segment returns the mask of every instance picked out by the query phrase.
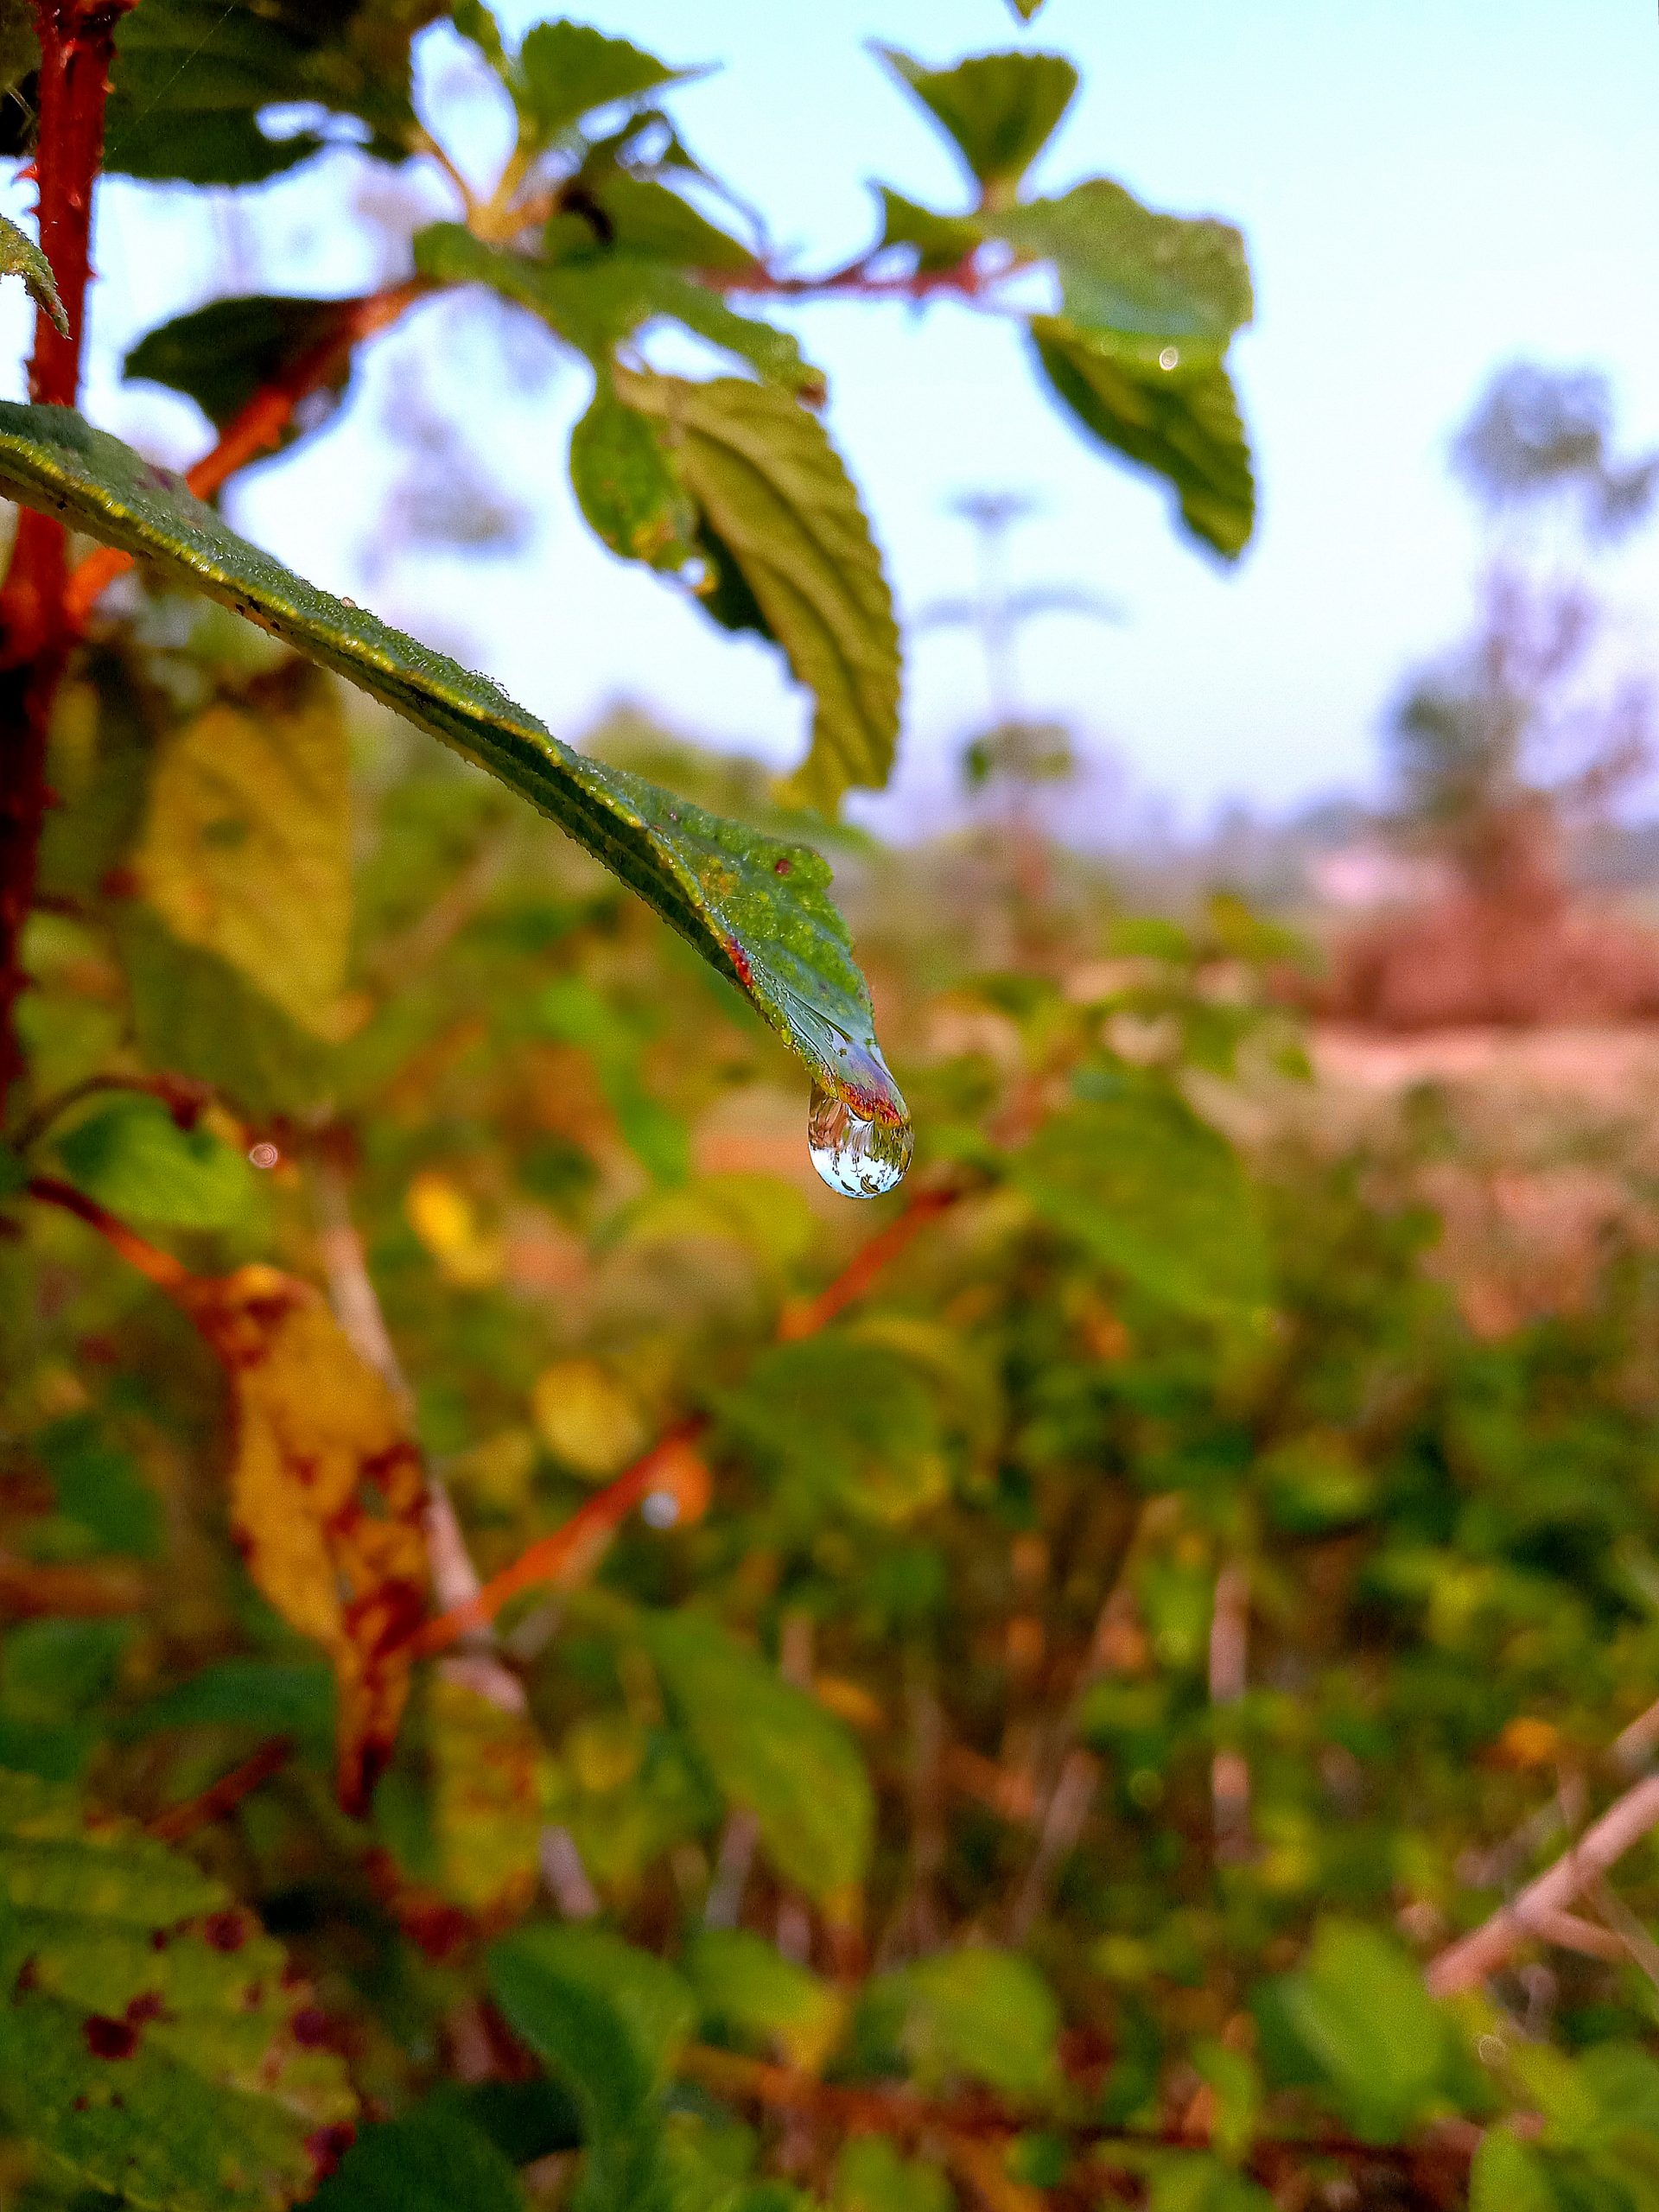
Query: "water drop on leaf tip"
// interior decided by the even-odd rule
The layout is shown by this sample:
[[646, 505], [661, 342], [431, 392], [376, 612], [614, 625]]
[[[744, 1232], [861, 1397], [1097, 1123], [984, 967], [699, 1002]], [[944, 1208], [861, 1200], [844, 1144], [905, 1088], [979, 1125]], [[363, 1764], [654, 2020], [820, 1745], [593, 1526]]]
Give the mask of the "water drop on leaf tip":
[[874, 1198], [885, 1195], [898, 1186], [911, 1163], [914, 1134], [908, 1120], [893, 1121], [860, 1116], [845, 1099], [818, 1084], [814, 1084], [807, 1129], [812, 1164], [824, 1183], [840, 1194], [852, 1198]]

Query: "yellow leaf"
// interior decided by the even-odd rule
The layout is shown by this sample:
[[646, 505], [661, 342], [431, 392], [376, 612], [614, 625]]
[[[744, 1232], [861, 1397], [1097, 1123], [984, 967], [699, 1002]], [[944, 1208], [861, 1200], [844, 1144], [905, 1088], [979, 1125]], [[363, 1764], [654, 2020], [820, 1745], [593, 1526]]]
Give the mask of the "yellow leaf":
[[463, 1287], [481, 1288], [499, 1279], [505, 1262], [504, 1240], [484, 1230], [471, 1198], [450, 1179], [435, 1171], [423, 1171], [414, 1178], [404, 1198], [405, 1215], [420, 1242], [448, 1280]]
[[550, 1449], [574, 1471], [591, 1480], [608, 1479], [639, 1457], [649, 1440], [636, 1403], [603, 1365], [590, 1358], [572, 1358], [553, 1363], [538, 1376], [531, 1392], [531, 1407], [537, 1427]]
[[441, 1669], [429, 1687], [427, 1715], [431, 1812], [438, 1885], [448, 1897], [491, 1923], [517, 1918], [530, 1908], [538, 1886], [542, 1808], [540, 1742], [526, 1714], [506, 1710]]
[[334, 1664], [339, 1695], [338, 1784], [342, 1804], [360, 1814], [390, 1751], [407, 1696], [410, 1663], [403, 1647], [426, 1612], [429, 1578], [423, 1519], [426, 1491], [419, 1456], [386, 1382], [358, 1356], [315, 1289], [264, 1266], [248, 1266], [225, 1278], [189, 1279], [176, 1294], [228, 1371], [233, 1398], [235, 1439], [232, 1484], [232, 1529], [257, 1586], [290, 1624], [326, 1647]]
[[215, 702], [168, 739], [151, 774], [147, 815], [133, 861], [140, 887], [176, 938], [224, 959], [299, 1024], [321, 1036], [334, 1033], [330, 1017], [345, 981], [351, 921], [349, 761], [346, 733], [331, 683], [307, 664], [293, 660], [250, 687], [243, 701]]

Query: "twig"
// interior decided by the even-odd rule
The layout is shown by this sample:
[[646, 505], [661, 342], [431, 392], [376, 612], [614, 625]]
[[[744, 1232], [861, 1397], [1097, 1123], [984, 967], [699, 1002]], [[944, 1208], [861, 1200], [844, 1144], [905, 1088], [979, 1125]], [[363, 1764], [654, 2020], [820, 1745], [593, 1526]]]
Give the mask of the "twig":
[[777, 1332], [779, 1342], [794, 1343], [817, 1333], [867, 1293], [881, 1273], [908, 1248], [923, 1229], [965, 1195], [968, 1185], [954, 1183], [918, 1192], [902, 1213], [861, 1248], [840, 1274], [810, 1300], [785, 1307]]
[[[323, 1136], [313, 1154], [311, 1180], [319, 1230], [319, 1249], [336, 1319], [359, 1356], [385, 1379], [412, 1432], [416, 1402], [391, 1340], [351, 1210], [349, 1185], [342, 1160], [344, 1134], [337, 1131]], [[446, 1611], [476, 1603], [481, 1586], [451, 1499], [442, 1480], [423, 1457], [425, 1535], [435, 1594]], [[503, 1711], [523, 1713], [527, 1703], [524, 1683], [486, 1644], [445, 1662], [448, 1672]]]
[[149, 1834], [168, 1845], [179, 1843], [200, 1829], [225, 1819], [238, 1804], [283, 1768], [295, 1752], [293, 1739], [281, 1735], [264, 1744], [245, 1760], [195, 1796], [164, 1810], [148, 1823]]
[[[528, 1547], [523, 1554], [472, 1595], [428, 1622], [407, 1647], [418, 1657], [433, 1656], [489, 1624], [512, 1598], [543, 1583], [563, 1585], [576, 1580], [632, 1510], [664, 1482], [679, 1455], [690, 1451], [709, 1427], [709, 1416], [696, 1413], [680, 1421], [610, 1484], [589, 1498], [561, 1527]], [[791, 1320], [787, 1313], [779, 1325], [779, 1339], [791, 1342], [817, 1332], [869, 1288], [880, 1273], [928, 1222], [964, 1194], [965, 1185], [919, 1192], [899, 1218], [869, 1241], [835, 1280]]]
[[149, 1579], [135, 1567], [112, 1563], [53, 1563], [31, 1561], [0, 1550], [0, 1616], [16, 1618], [55, 1615], [82, 1618], [116, 1617], [143, 1610], [153, 1594]]
[[87, 1097], [107, 1092], [125, 1092], [152, 1096], [161, 1100], [176, 1117], [191, 1123], [213, 1097], [211, 1087], [176, 1076], [108, 1073], [86, 1077], [44, 1101], [20, 1123], [11, 1141], [18, 1151], [27, 1150], [66, 1112]]
[[707, 1417], [695, 1414], [671, 1429], [611, 1484], [588, 1500], [559, 1528], [528, 1547], [517, 1560], [483, 1584], [474, 1595], [425, 1624], [405, 1647], [416, 1658], [435, 1656], [487, 1625], [515, 1595], [543, 1583], [561, 1583], [574, 1579], [624, 1520], [662, 1481], [678, 1454], [690, 1449], [708, 1425]]
[[30, 1198], [67, 1211], [101, 1235], [117, 1253], [161, 1289], [177, 1297], [191, 1280], [188, 1269], [173, 1255], [149, 1243], [103, 1207], [71, 1185], [52, 1177], [32, 1177], [25, 1187]]
[[[1242, 1563], [1231, 1560], [1222, 1567], [1216, 1581], [1209, 1651], [1209, 1688], [1212, 1709], [1217, 1713], [1243, 1701], [1247, 1688], [1249, 1596], [1249, 1572]], [[1236, 1863], [1248, 1856], [1250, 1847], [1249, 1814], [1250, 1776], [1247, 1761], [1238, 1750], [1224, 1746], [1217, 1748], [1212, 1759], [1212, 1813], [1217, 1865]]]
[[1441, 1997], [1475, 1987], [1499, 1970], [1529, 1936], [1542, 1933], [1538, 1918], [1563, 1910], [1599, 1880], [1624, 1852], [1659, 1824], [1659, 1775], [1645, 1778], [1622, 1795], [1553, 1866], [1480, 1926], [1445, 1949], [1428, 1967], [1426, 1980], [1432, 1993]]
[[[374, 294], [341, 302], [321, 339], [252, 396], [225, 428], [213, 448], [188, 472], [186, 481], [197, 498], [210, 499], [237, 471], [277, 446], [302, 401], [335, 378], [357, 346], [394, 323], [410, 306], [433, 289], [428, 280], [416, 277]], [[107, 546], [84, 558], [69, 579], [64, 601], [67, 618], [73, 632], [84, 628], [104, 590], [133, 564], [133, 556]]]

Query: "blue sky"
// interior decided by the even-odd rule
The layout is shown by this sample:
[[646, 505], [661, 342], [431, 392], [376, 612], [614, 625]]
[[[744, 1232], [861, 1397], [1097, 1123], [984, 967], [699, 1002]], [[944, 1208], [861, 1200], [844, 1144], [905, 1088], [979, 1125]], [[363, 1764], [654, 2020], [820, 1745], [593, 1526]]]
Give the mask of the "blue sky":
[[[1084, 90], [1036, 177], [1049, 190], [1104, 172], [1167, 210], [1225, 214], [1245, 229], [1255, 270], [1259, 316], [1234, 353], [1262, 491], [1258, 541], [1233, 572], [1175, 536], [1163, 492], [1083, 444], [1038, 391], [1011, 331], [959, 310], [822, 305], [800, 312], [796, 327], [831, 379], [829, 420], [864, 492], [902, 608], [964, 586], [972, 549], [947, 502], [963, 486], [1019, 486], [1042, 502], [1015, 549], [1020, 575], [1089, 584], [1128, 603], [1122, 628], [1054, 620], [1030, 631], [1023, 652], [1027, 704], [1060, 715], [1192, 812], [1238, 796], [1270, 807], [1375, 777], [1380, 721], [1404, 665], [1454, 636], [1466, 614], [1475, 540], [1444, 465], [1447, 435], [1494, 365], [1519, 354], [1610, 370], [1630, 440], [1659, 440], [1659, 32], [1649, 0], [1052, 0], [1025, 34], [1001, 0], [821, 0], [810, 9], [766, 0], [601, 0], [581, 13], [679, 60], [725, 64], [676, 103], [691, 143], [769, 217], [803, 266], [830, 265], [869, 237], [872, 175], [945, 205], [961, 190], [948, 153], [863, 48], [878, 35], [936, 62], [1000, 45], [1052, 46], [1079, 63]], [[560, 485], [563, 445], [586, 385], [575, 368], [514, 393], [492, 378], [487, 334], [451, 321], [393, 342], [449, 347], [475, 440], [541, 517], [533, 548], [512, 563], [392, 578], [383, 610], [468, 639], [475, 658], [564, 734], [576, 734], [608, 697], [632, 694], [690, 728], [786, 760], [803, 746], [807, 711], [762, 647], [725, 639], [656, 582], [608, 558], [586, 534]], [[344, 590], [363, 575], [361, 526], [378, 460], [372, 378], [360, 404], [312, 449], [246, 484], [238, 518], [286, 557]], [[969, 644], [944, 632], [915, 642], [908, 683], [904, 784], [933, 785], [982, 706], [982, 676]], [[350, 238], [320, 231], [298, 187], [260, 198], [289, 247], [257, 249], [258, 278], [328, 289], [361, 281]], [[99, 245], [106, 267], [143, 240], [151, 320], [158, 283], [200, 297], [200, 236], [112, 197]], [[92, 404], [118, 428], [166, 429], [155, 404], [126, 397], [97, 378]], [[1638, 552], [1619, 578], [1633, 607], [1659, 593], [1659, 562]], [[106, 338], [132, 321], [126, 300], [105, 309]], [[177, 416], [169, 435], [188, 446], [197, 426]], [[520, 29], [534, 11], [507, 3], [503, 19]]]

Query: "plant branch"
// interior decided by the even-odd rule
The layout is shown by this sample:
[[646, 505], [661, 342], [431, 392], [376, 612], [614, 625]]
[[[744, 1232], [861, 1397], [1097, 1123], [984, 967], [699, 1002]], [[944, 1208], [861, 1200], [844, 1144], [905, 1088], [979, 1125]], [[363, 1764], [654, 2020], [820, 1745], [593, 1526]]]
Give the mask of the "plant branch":
[[[692, 1451], [709, 1423], [700, 1413], [679, 1421], [610, 1484], [590, 1497], [561, 1526], [528, 1547], [523, 1554], [472, 1595], [429, 1620], [410, 1642], [416, 1657], [432, 1656], [486, 1627], [513, 1597], [541, 1584], [567, 1584], [577, 1579], [632, 1511], [671, 1478], [681, 1456]], [[816, 1333], [870, 1287], [882, 1269], [910, 1243], [920, 1228], [962, 1196], [965, 1186], [952, 1185], [918, 1193], [898, 1220], [876, 1235], [820, 1295], [791, 1316], [787, 1308], [777, 1332], [781, 1340], [792, 1341]]]
[[103, 1207], [71, 1185], [52, 1177], [32, 1177], [26, 1186], [29, 1197], [70, 1213], [102, 1236], [117, 1253], [164, 1292], [177, 1298], [192, 1278], [188, 1269], [173, 1255], [150, 1244]]
[[[418, 276], [377, 293], [341, 302], [321, 337], [248, 400], [225, 428], [213, 448], [187, 473], [187, 484], [198, 499], [211, 499], [235, 472], [277, 447], [303, 400], [335, 380], [347, 365], [355, 347], [397, 321], [407, 308], [432, 288]], [[84, 628], [104, 590], [134, 563], [130, 555], [106, 546], [83, 559], [69, 580], [66, 597], [67, 619], [74, 632]]]
[[1620, 1856], [1659, 1824], [1659, 1776], [1650, 1776], [1623, 1793], [1554, 1864], [1481, 1925], [1445, 1949], [1431, 1963], [1427, 1973], [1427, 1986], [1435, 1996], [1447, 1996], [1476, 1987], [1498, 1971], [1529, 1937], [1549, 1939], [1549, 1922], [1595, 1885]]
[[[22, 938], [34, 896], [40, 836], [49, 799], [46, 777], [47, 734], [71, 638], [64, 619], [67, 537], [60, 522], [31, 509], [21, 512], [0, 601], [0, 1116], [25, 1065], [16, 1028], [16, 1006], [28, 982], [21, 960]], [[41, 58], [39, 77], [38, 216], [41, 245], [54, 271], [67, 319], [67, 335], [37, 310], [29, 389], [36, 404], [73, 405], [79, 390], [93, 194], [102, 157], [105, 111], [115, 27], [131, 0], [111, 0], [87, 9], [74, 0], [36, 0], [35, 11]]]
[[148, 1834], [164, 1843], [175, 1844], [227, 1817], [241, 1802], [284, 1767], [296, 1750], [292, 1738], [278, 1735], [258, 1747], [250, 1757], [194, 1797], [167, 1808], [148, 1823]]

